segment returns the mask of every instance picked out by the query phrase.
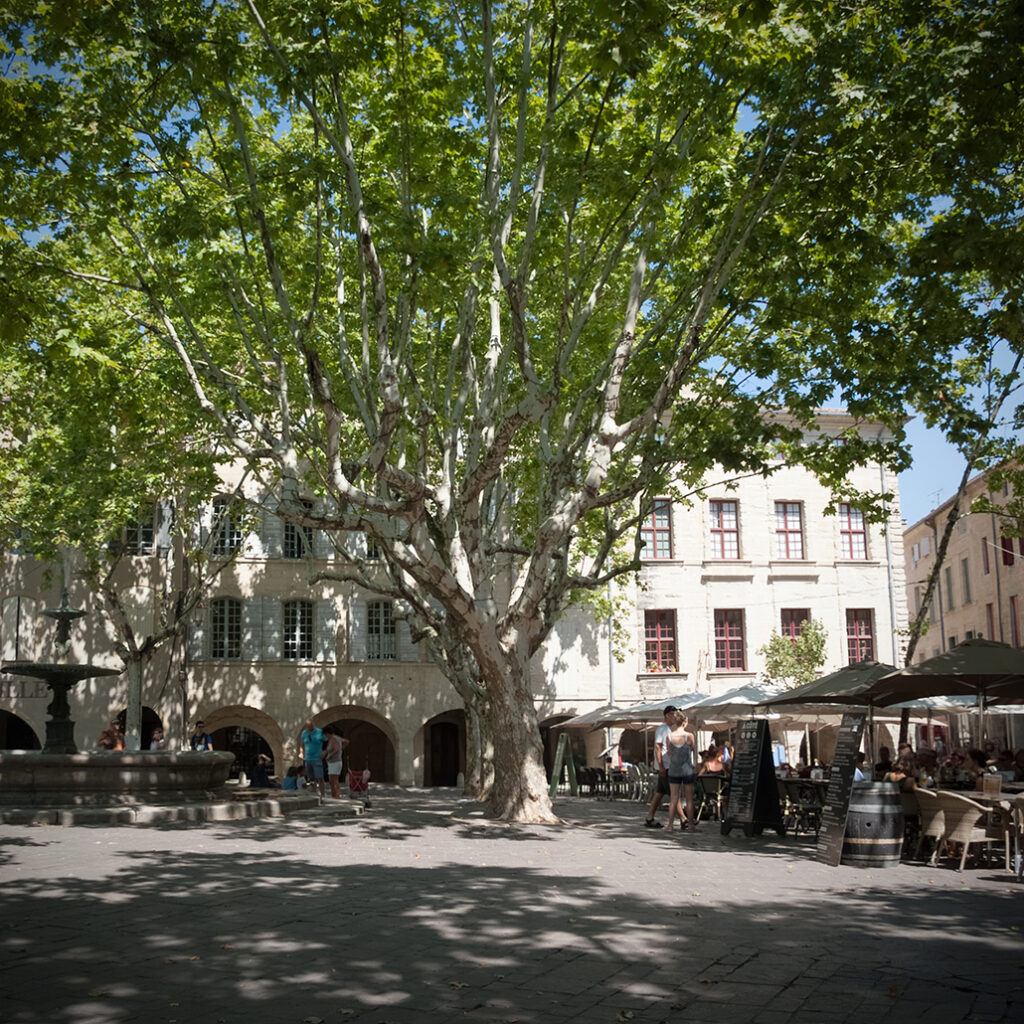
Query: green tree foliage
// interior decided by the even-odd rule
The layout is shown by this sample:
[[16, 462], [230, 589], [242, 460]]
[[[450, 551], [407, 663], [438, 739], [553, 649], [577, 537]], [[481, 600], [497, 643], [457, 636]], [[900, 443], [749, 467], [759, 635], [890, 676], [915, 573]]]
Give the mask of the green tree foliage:
[[[76, 337], [84, 309], [101, 302], [121, 319], [121, 330], [174, 355], [219, 443], [278, 492], [281, 514], [320, 528], [369, 533], [385, 556], [386, 581], [355, 562], [340, 574], [401, 599], [412, 624], [480, 721], [481, 744], [495, 736], [493, 807], [504, 817], [549, 819], [529, 666], [569, 600], [638, 565], [637, 516], [672, 485], [696, 490], [711, 473], [770, 472], [776, 447], [836, 488], [867, 457], [900, 464], [898, 445], [850, 437], [843, 447], [815, 431], [815, 408], [836, 402], [888, 425], [899, 441], [906, 395], [949, 362], [950, 350], [923, 333], [894, 338], [880, 295], [893, 299], [908, 240], [921, 235], [953, 179], [941, 171], [950, 113], [1013, 16], [1011, 3], [691, 4], [664, 0], [458, 5], [400, 0], [335, 5], [309, 0], [134, 3], [15, 4], [6, 31], [1, 180], [9, 201], [0, 256], [11, 301], [2, 315], [7, 338], [31, 337], [40, 312], [63, 302]], [[294, 499], [304, 492], [324, 496], [328, 512], [313, 520]]]
[[824, 663], [828, 632], [821, 623], [812, 620], [802, 622], [799, 637], [793, 638], [773, 631], [769, 641], [757, 651], [765, 657], [764, 680], [773, 685], [780, 685], [788, 689], [813, 681], [819, 677], [821, 668]]

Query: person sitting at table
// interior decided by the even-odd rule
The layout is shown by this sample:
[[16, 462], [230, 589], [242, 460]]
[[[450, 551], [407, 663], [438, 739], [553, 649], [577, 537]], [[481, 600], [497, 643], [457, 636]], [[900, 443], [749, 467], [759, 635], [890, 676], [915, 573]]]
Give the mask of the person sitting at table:
[[988, 759], [986, 752], [982, 749], [976, 748], [970, 748], [967, 752], [965, 763], [965, 767], [971, 782], [973, 782], [981, 775], [985, 773], [987, 767]]
[[883, 775], [882, 781], [898, 783], [901, 792], [908, 792], [917, 788], [916, 767], [913, 757], [905, 754], [896, 760], [898, 761]]
[[870, 781], [865, 770], [866, 754], [862, 751], [858, 751], [856, 758], [856, 763], [854, 773], [854, 782], [863, 782]]
[[715, 775], [724, 776], [725, 772], [725, 765], [721, 758], [721, 751], [713, 745], [702, 755], [702, 760], [698, 771], [698, 775]]
[[1012, 751], [1004, 748], [999, 753], [996, 758], [994, 766], [997, 772], [1014, 772], [1014, 756]]
[[1014, 763], [1015, 781], [1020, 782], [1024, 782], [1024, 748], [1019, 748], [1014, 755]]
[[891, 770], [893, 766], [890, 748], [882, 745], [879, 749], [879, 761], [875, 763], [874, 770], [875, 778], [881, 780], [887, 772]]

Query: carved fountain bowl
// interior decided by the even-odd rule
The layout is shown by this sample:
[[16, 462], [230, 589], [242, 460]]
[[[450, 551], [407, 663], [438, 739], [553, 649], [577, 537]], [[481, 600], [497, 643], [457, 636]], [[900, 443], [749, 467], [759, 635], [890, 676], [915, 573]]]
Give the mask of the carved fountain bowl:
[[11, 674], [27, 676], [61, 684], [73, 685], [86, 679], [102, 677], [120, 674], [121, 670], [80, 664], [25, 662], [4, 662], [0, 671]]
[[109, 806], [143, 804], [170, 804], [226, 799], [226, 782], [235, 757], [231, 752], [151, 751], [129, 752], [117, 751], [92, 751], [69, 754], [0, 750], [0, 806], [58, 807], [63, 806]]
[[4, 662], [0, 672], [42, 679], [50, 685], [55, 695], [49, 711], [55, 717], [47, 723], [47, 746], [51, 744], [50, 730], [62, 729], [66, 736], [57, 737], [69, 745], [41, 751], [0, 751], [0, 806], [17, 807], [104, 806], [143, 804], [174, 804], [225, 799], [226, 783], [235, 756], [230, 752], [152, 751], [76, 751], [72, 735], [73, 723], [67, 717], [66, 690], [83, 680], [120, 674], [121, 670], [69, 663]]

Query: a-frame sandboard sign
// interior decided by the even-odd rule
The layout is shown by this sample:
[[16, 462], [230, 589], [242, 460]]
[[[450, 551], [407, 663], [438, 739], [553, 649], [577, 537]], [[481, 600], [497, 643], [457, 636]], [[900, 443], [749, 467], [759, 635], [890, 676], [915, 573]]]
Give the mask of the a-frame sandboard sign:
[[785, 834], [771, 749], [768, 721], [764, 719], [753, 719], [741, 722], [737, 734], [726, 817], [721, 826], [721, 835], [728, 835], [733, 828], [742, 826], [745, 836], [760, 835], [765, 828], [774, 829], [780, 836]]
[[566, 767], [571, 796], [578, 796], [579, 790], [575, 764], [571, 751], [568, 733], [562, 732], [559, 738], [551, 776], [550, 795], [552, 799], [556, 797], [563, 765]]

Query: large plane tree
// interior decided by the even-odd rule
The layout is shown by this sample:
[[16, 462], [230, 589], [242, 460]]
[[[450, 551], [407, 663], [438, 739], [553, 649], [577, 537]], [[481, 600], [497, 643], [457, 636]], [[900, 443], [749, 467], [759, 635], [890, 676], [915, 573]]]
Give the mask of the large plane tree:
[[[966, 68], [983, 57], [1004, 5], [964, 3], [790, 4], [604, 0], [500, 3], [382, 2], [138, 0], [118, 4], [12, 5], [3, 93], [4, 276], [12, 298], [3, 314], [7, 336], [22, 337], [39, 302], [62, 301], [74, 333], [76, 304], [102, 297], [124, 326], [174, 352], [225, 453], [242, 459], [277, 495], [282, 516], [323, 529], [368, 534], [383, 557], [387, 578], [352, 564], [349, 574], [402, 599], [411, 623], [465, 699], [483, 744], [493, 743], [492, 809], [504, 818], [550, 821], [530, 666], [568, 602], [637, 564], [636, 523], [655, 496], [698, 489], [709, 473], [769, 472], [779, 450], [838, 488], [857, 461], [898, 456], [852, 435], [842, 447], [815, 433], [814, 409], [832, 403], [899, 428], [909, 379], [938, 355], [927, 341], [894, 344], [863, 312], [892, 276], [904, 228], [929, 216], [934, 197], [922, 172]], [[315, 518], [298, 499], [320, 495]]]

